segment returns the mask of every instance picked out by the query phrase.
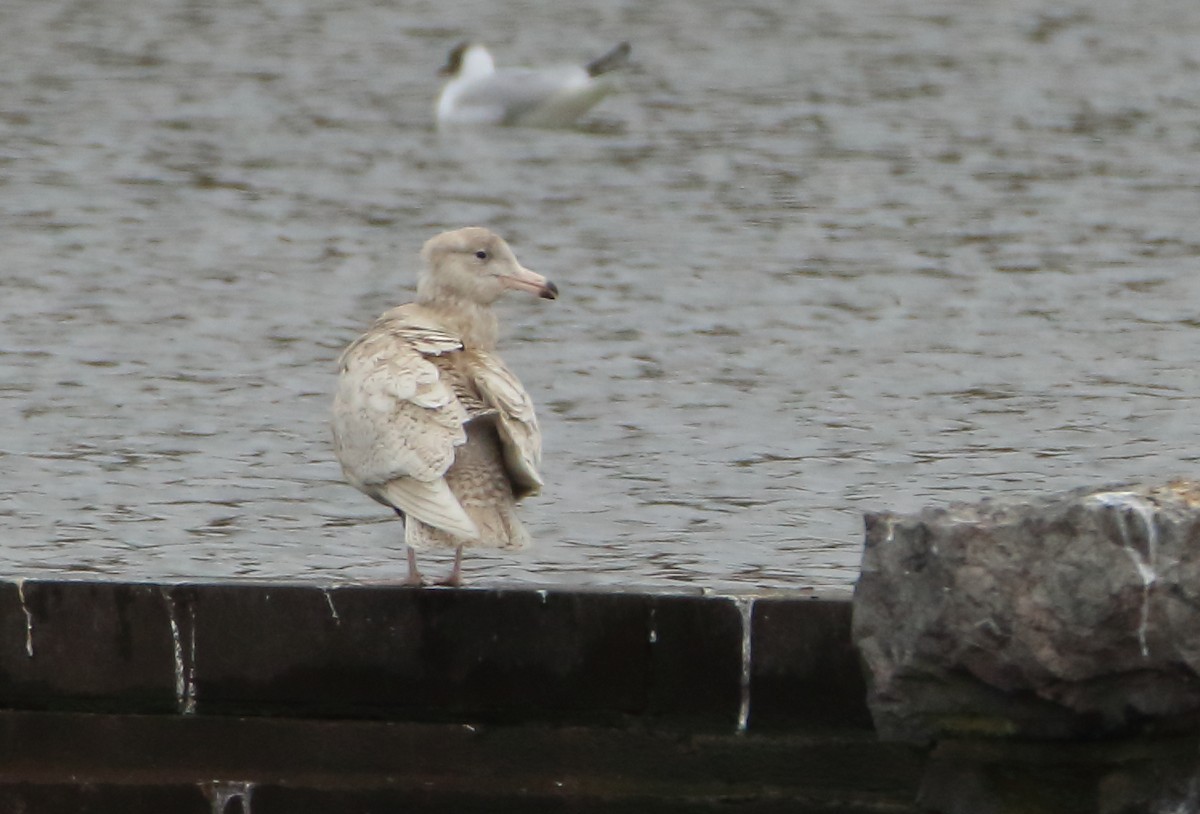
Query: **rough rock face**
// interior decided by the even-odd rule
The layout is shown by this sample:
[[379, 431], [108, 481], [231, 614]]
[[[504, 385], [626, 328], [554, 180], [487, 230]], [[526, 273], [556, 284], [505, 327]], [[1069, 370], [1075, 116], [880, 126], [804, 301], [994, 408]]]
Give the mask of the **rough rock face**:
[[879, 513], [866, 517], [866, 548], [854, 602], [853, 637], [868, 670], [870, 707], [882, 738], [920, 741], [944, 734], [1055, 737], [1192, 729], [1200, 722], [1200, 482], [1174, 481], [1159, 485], [1131, 484], [1080, 490], [1026, 502], [987, 501], [925, 509], [914, 515]]

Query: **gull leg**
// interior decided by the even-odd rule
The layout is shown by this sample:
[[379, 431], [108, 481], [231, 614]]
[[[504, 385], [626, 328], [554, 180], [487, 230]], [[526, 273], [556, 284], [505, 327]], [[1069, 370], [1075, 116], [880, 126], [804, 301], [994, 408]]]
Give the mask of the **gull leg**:
[[408, 574], [402, 584], [407, 586], [422, 587], [425, 583], [417, 565], [416, 556], [414, 549], [407, 546], [407, 552]]
[[461, 571], [462, 559], [462, 552], [463, 548], [460, 544], [456, 549], [454, 562], [452, 570], [449, 576], [444, 580], [436, 584], [451, 587], [460, 587], [463, 583]]

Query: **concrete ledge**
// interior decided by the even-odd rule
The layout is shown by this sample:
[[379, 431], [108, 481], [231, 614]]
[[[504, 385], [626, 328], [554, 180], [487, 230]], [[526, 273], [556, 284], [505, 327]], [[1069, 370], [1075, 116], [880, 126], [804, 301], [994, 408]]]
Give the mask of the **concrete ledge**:
[[755, 731], [781, 731], [812, 730], [820, 727], [872, 730], [872, 721], [866, 702], [866, 686], [857, 653], [852, 644], [849, 601], [776, 598], [761, 598], [753, 601], [749, 696], [749, 728]]
[[112, 710], [171, 712], [177, 710], [176, 665], [165, 590], [155, 585], [76, 582], [30, 582], [0, 583], [0, 705], [11, 708]]
[[876, 741], [865, 702], [865, 683], [850, 641], [850, 601], [833, 599], [533, 590], [462, 590], [248, 583], [165, 585], [59, 581], [0, 583], [0, 811], [243, 814], [380, 811], [702, 811], [858, 813], [910, 811], [921, 778], [922, 750]]
[[1013, 740], [942, 739], [933, 748], [880, 741], [870, 723], [865, 682], [851, 640], [849, 600], [797, 597], [519, 590], [462, 590], [248, 583], [165, 585], [59, 581], [0, 583], [0, 811], [48, 814], [301, 814], [394, 811], [451, 812], [798, 812], [812, 814], [969, 814], [1042, 810], [1128, 814], [1196, 809], [1196, 739], [1149, 737], [1039, 744]]
[[443, 811], [697, 811], [719, 806], [730, 811], [907, 812], [921, 776], [921, 753], [908, 746], [879, 744], [868, 731], [819, 736], [691, 735], [641, 729], [539, 725], [480, 725], [188, 715], [93, 715], [77, 713], [0, 712], [0, 742], [6, 746], [0, 773], [0, 811], [153, 811], [238, 813], [232, 799], [241, 796], [246, 813], [279, 814], [396, 810]]
[[849, 639], [849, 601], [517, 590], [420, 590], [386, 587], [251, 584], [171, 585], [32, 581], [0, 585], [0, 705], [12, 709], [147, 713], [274, 715], [427, 721], [528, 722], [615, 724], [636, 720], [695, 732], [823, 726], [870, 728], [863, 679]]
[[381, 717], [409, 720], [439, 720], [612, 722], [623, 715], [648, 715], [719, 728], [735, 725], [740, 701], [741, 620], [734, 604], [687, 597], [482, 591], [293, 588], [250, 590], [238, 587], [198, 587], [176, 590], [177, 603], [194, 623], [195, 657], [192, 674], [197, 711]]

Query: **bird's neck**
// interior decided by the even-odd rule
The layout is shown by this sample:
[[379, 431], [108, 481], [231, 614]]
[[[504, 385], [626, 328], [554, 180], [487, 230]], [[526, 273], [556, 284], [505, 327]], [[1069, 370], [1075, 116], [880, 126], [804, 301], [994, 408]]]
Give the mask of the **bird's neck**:
[[418, 300], [422, 306], [436, 313], [439, 319], [447, 328], [460, 337], [465, 348], [473, 350], [492, 351], [496, 346], [498, 334], [498, 320], [490, 305], [482, 305], [474, 301], [449, 295], [443, 295], [429, 300]]

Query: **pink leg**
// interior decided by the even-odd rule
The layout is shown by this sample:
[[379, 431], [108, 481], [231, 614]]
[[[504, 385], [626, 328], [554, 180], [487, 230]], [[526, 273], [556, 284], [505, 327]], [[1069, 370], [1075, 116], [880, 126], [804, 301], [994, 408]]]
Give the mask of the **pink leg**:
[[460, 587], [463, 583], [461, 571], [462, 559], [462, 547], [461, 545], [456, 548], [454, 564], [450, 575], [444, 580], [436, 584], [451, 587]]
[[425, 583], [417, 565], [415, 551], [409, 546], [407, 550], [408, 574], [402, 584], [409, 586], [419, 587], [424, 585]]

